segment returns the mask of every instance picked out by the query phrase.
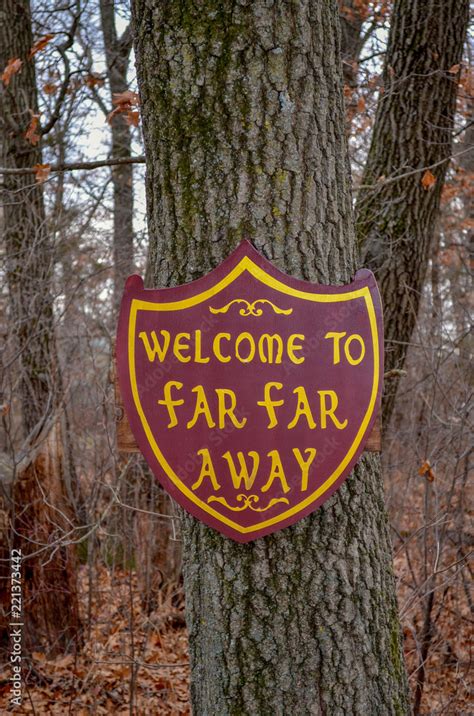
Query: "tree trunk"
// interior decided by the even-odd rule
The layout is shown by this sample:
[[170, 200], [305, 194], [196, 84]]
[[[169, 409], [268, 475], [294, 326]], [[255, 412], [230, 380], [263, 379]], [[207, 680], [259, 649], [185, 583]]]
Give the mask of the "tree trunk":
[[[13, 546], [22, 550], [24, 561], [25, 594], [29, 600], [24, 614], [26, 646], [31, 649], [47, 644], [55, 652], [70, 648], [78, 630], [78, 611], [74, 551], [74, 546], [53, 547], [34, 557], [28, 557], [41, 546], [56, 542], [65, 528], [75, 485], [69, 453], [63, 448], [65, 419], [61, 417], [61, 377], [55, 341], [52, 286], [54, 266], [54, 252], [47, 225], [42, 188], [30, 175], [5, 174], [3, 178], [3, 219], [10, 315], [9, 329], [12, 333], [18, 368], [17, 377], [26, 453], [32, 452], [42, 443], [38, 460], [32, 455], [25, 459], [25, 469], [18, 468], [12, 491], [15, 507], [10, 515], [13, 527]], [[12, 77], [10, 83], [1, 83], [2, 165], [9, 168], [31, 167], [42, 162], [40, 125], [28, 141], [25, 135], [34, 117], [39, 118], [34, 61], [28, 56], [33, 43], [29, 0], [4, 0], [0, 10], [0, 69], [4, 69], [11, 58], [22, 60], [21, 71]]]
[[[147, 191], [150, 238], [148, 281], [164, 287], [195, 279], [216, 266], [245, 236], [280, 268], [297, 277], [325, 283], [346, 283], [357, 268], [344, 119], [336, 0], [303, 0], [297, 3], [268, 3], [262, 0], [186, 2], [151, 0], [135, 0], [133, 7], [137, 62], [147, 160]], [[183, 517], [184, 573], [192, 669], [192, 705], [196, 715], [265, 714], [408, 714], [407, 692], [379, 458], [365, 455], [351, 477], [324, 506], [292, 527], [245, 545], [237, 544], [187, 515]]]
[[[451, 151], [453, 123], [461, 58], [468, 20], [469, 0], [415, 0], [395, 0], [384, 70], [384, 91], [380, 96], [369, 154], [358, 199], [356, 228], [359, 242], [363, 250], [364, 264], [376, 272], [381, 289], [385, 323], [386, 369], [401, 368], [414, 329], [439, 209], [441, 192]], [[393, 407], [398, 382], [395, 378], [390, 383], [384, 402], [384, 422], [388, 423]]]
[[[457, 270], [448, 271], [455, 321], [458, 334], [459, 362], [461, 369], [465, 372], [467, 384], [474, 386], [474, 365], [472, 359], [474, 348], [474, 336], [472, 330], [472, 322], [470, 301], [471, 297], [471, 278], [469, 267], [474, 263], [474, 195], [468, 184], [462, 195], [462, 200], [464, 207], [465, 221], [469, 222], [467, 231], [462, 231], [459, 238], [462, 243], [460, 253], [463, 258], [463, 267]], [[458, 160], [468, 179], [474, 177], [474, 96], [470, 95], [466, 102], [467, 106], [466, 121], [468, 125], [458, 146], [462, 154]], [[473, 71], [474, 63], [472, 57], [474, 50], [474, 42], [472, 39], [469, 49], [469, 70]]]
[[[133, 250], [133, 164], [125, 164], [112, 167], [113, 198], [113, 245], [114, 267], [114, 309], [118, 312], [125, 282], [134, 269]], [[101, 21], [107, 67], [107, 73], [111, 97], [124, 92], [128, 89], [127, 74], [132, 41], [131, 30], [128, 26], [121, 37], [117, 36], [115, 20], [115, 0], [100, 0]], [[111, 119], [112, 157], [131, 158], [131, 128], [123, 114], [117, 114]]]
[[346, 131], [349, 137], [353, 118], [357, 108], [357, 101], [355, 97], [358, 81], [358, 63], [363, 46], [366, 39], [362, 32], [363, 24], [369, 12], [368, 4], [362, 0], [338, 0], [341, 31], [341, 51], [346, 113]]
[[[131, 534], [135, 534], [137, 553], [141, 556], [137, 563], [137, 573], [143, 606], [149, 611], [155, 607], [156, 586], [179, 580], [181, 571], [180, 542], [172, 540], [173, 529], [171, 523], [163, 520], [160, 525], [160, 540], [150, 539], [150, 531], [156, 524], [156, 520], [144, 514], [129, 512], [125, 517], [121, 511], [117, 516], [119, 522], [116, 531], [123, 539], [125, 554], [133, 550]], [[133, 245], [133, 164], [116, 166], [111, 169], [114, 195], [113, 222], [114, 277], [114, 310], [118, 313], [126, 279], [134, 272]], [[132, 42], [131, 25], [127, 27], [120, 38], [117, 36], [115, 20], [115, 0], [100, 0], [101, 19], [111, 100], [128, 89], [127, 73]], [[148, 471], [146, 479], [141, 479], [138, 491], [140, 503], [145, 503], [148, 510], [171, 515], [170, 498], [157, 486], [148, 490], [151, 476], [147, 466], [138, 461], [127, 470], [121, 486], [121, 497], [126, 504], [132, 503], [137, 491], [136, 481], [144, 477], [144, 471]], [[131, 157], [131, 129], [124, 114], [119, 113], [111, 120], [112, 144], [112, 156], [117, 157]], [[120, 470], [125, 466], [123, 455], [118, 461]]]

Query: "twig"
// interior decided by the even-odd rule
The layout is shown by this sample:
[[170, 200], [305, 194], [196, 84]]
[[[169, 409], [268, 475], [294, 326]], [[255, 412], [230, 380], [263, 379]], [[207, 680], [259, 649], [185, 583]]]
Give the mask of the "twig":
[[358, 191], [364, 189], [378, 189], [411, 176], [425, 172], [426, 170], [435, 168], [451, 161], [451, 160], [473, 151], [473, 147], [469, 146], [468, 148], [448, 156], [438, 161], [423, 167], [414, 169], [411, 170], [398, 175], [381, 179], [372, 184], [362, 184], [354, 188], [354, 191]]
[[[145, 155], [135, 157], [113, 158], [113, 157], [106, 159], [89, 162], [76, 162], [50, 165], [50, 172], [62, 172], [80, 170], [91, 170], [102, 167], [129, 164], [141, 164], [145, 163]], [[24, 175], [35, 174], [37, 169], [33, 167], [19, 168], [0, 167], [0, 174], [9, 175]]]

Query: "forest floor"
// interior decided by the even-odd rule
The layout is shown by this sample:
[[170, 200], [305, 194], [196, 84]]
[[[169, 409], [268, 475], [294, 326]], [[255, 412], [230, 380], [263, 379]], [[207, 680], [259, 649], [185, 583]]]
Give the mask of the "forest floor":
[[[81, 610], [84, 627], [84, 645], [79, 653], [50, 658], [44, 652], [34, 652], [31, 659], [24, 659], [24, 690], [22, 706], [13, 711], [19, 714], [98, 716], [104, 714], [147, 716], [190, 714], [189, 697], [189, 668], [183, 597], [181, 589], [160, 591], [154, 611], [148, 614], [141, 603], [134, 570], [110, 569], [103, 565], [90, 570], [85, 564], [80, 571]], [[425, 680], [420, 715], [473, 716], [474, 706], [469, 700], [471, 655], [469, 643], [473, 622], [469, 612], [469, 586], [460, 577], [455, 548], [448, 562], [453, 565], [438, 577], [431, 616], [429, 656], [425, 664]], [[425, 617], [426, 595], [421, 601], [415, 584], [420, 584], [420, 567], [410, 562], [410, 554], [401, 541], [405, 535], [417, 535], [413, 514], [407, 508], [394, 549], [399, 604], [401, 612], [406, 660], [413, 694], [420, 669], [421, 642]], [[10, 713], [10, 668], [0, 666], [0, 713]], [[416, 488], [411, 495], [418, 501], [422, 495]]]
[[[190, 714], [189, 699], [189, 674], [186, 631], [183, 606], [173, 607], [171, 593], [162, 594], [162, 603], [148, 616], [142, 608], [138, 598], [135, 576], [126, 571], [101, 568], [95, 573], [93, 595], [89, 600], [87, 567], [81, 569], [82, 605], [85, 622], [90, 615], [90, 628], [85, 635], [84, 649], [76, 656], [69, 654], [51, 660], [43, 653], [34, 653], [31, 661], [25, 663], [27, 674], [23, 705], [14, 713], [87, 716], [109, 714], [123, 715], [132, 713], [141, 716]], [[447, 593], [441, 614], [434, 627], [432, 655], [427, 662], [426, 679], [421, 714], [469, 715], [473, 713], [468, 701], [469, 681], [469, 629], [459, 629], [460, 607], [456, 594]], [[405, 653], [413, 687], [418, 654], [414, 635], [413, 615], [404, 621]], [[0, 672], [0, 711], [7, 706], [9, 692], [8, 669]], [[397, 573], [402, 575], [407, 567], [402, 555], [395, 560]], [[406, 599], [406, 588], [401, 586], [400, 602]], [[133, 711], [129, 706], [132, 697]]]
[[[104, 567], [94, 571], [92, 598], [89, 599], [89, 577], [87, 568], [82, 566], [80, 579], [84, 622], [91, 623], [84, 636], [84, 647], [78, 655], [69, 654], [50, 660], [44, 653], [34, 652], [32, 661], [25, 662], [25, 691], [22, 706], [13, 711], [19, 714], [94, 716], [113, 714], [120, 716], [131, 713], [142, 716], [190, 714], [188, 689], [189, 677], [187, 642], [183, 607], [173, 608], [170, 592], [163, 594], [161, 603], [153, 613], [146, 614], [139, 601], [135, 575], [123, 570], [110, 570]], [[0, 713], [11, 712], [7, 707], [10, 688], [8, 681], [10, 669], [0, 670]]]

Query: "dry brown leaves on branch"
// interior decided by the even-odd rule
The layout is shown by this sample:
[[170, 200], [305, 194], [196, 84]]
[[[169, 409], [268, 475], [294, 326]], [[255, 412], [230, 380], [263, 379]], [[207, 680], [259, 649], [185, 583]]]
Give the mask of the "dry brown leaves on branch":
[[95, 73], [89, 73], [85, 79], [85, 83], [88, 87], [92, 89], [93, 88], [99, 86], [99, 87], [104, 85], [105, 81], [103, 77]]
[[29, 54], [29, 58], [31, 58], [36, 54], [44, 49], [53, 38], [55, 34], [47, 34], [36, 41], [32, 47]]
[[128, 111], [126, 115], [125, 120], [129, 125], [134, 126], [138, 126], [139, 124], [140, 115], [138, 111]]
[[17, 58], [11, 58], [8, 62], [1, 76], [1, 80], [6, 87], [8, 86], [10, 82], [12, 77], [19, 72], [23, 64], [21, 59]]
[[366, 102], [364, 97], [362, 96], [360, 96], [357, 103], [357, 110], [359, 113], [363, 113], [365, 111], [366, 107]]
[[433, 482], [435, 478], [435, 475], [431, 465], [429, 461], [427, 459], [420, 467], [418, 472], [420, 476], [425, 476], [428, 481], [429, 482]]
[[[1, 80], [6, 87], [10, 84], [11, 78], [19, 72], [23, 64], [22, 60], [18, 58], [10, 58], [1, 75]], [[30, 59], [37, 53], [44, 49], [54, 36], [53, 34], [47, 34], [39, 39], [33, 46], [28, 54]]]
[[40, 135], [37, 131], [39, 124], [40, 114], [33, 114], [32, 112], [32, 117], [29, 126], [24, 135], [26, 140], [27, 141], [34, 146], [38, 143], [40, 139]]
[[131, 90], [128, 90], [122, 93], [114, 93], [112, 102], [115, 108], [107, 117], [107, 122], [110, 124], [115, 116], [119, 114], [126, 114], [125, 120], [129, 125], [138, 126], [139, 118], [139, 112], [134, 107], [139, 107], [139, 95]]
[[54, 83], [50, 82], [46, 82], [48, 83], [43, 84], [43, 90], [45, 94], [50, 95], [55, 94], [56, 90], [57, 92], [58, 86]]
[[46, 181], [49, 177], [51, 169], [50, 164], [37, 164], [32, 167], [35, 169], [35, 178], [38, 183], [42, 183]]

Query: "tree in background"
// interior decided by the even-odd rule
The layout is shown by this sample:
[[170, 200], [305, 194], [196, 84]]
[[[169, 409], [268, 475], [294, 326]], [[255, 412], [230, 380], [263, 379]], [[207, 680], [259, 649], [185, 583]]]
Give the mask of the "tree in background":
[[[339, 0], [339, 14], [341, 29], [341, 51], [344, 87], [344, 94], [346, 102], [346, 131], [350, 138], [352, 131], [352, 122], [355, 116], [361, 109], [365, 109], [366, 101], [364, 96], [358, 91], [360, 79], [359, 73], [362, 51], [370, 39], [379, 34], [383, 23], [389, 13], [389, 2], [385, 0]], [[384, 53], [379, 49], [374, 52], [370, 52], [368, 58], [363, 58], [364, 63], [373, 59]]]
[[[380, 286], [384, 311], [386, 351], [385, 355], [386, 369], [395, 371], [403, 367], [406, 354], [416, 323], [421, 295], [439, 212], [441, 194], [452, 149], [452, 136], [460, 67], [469, 14], [469, 0], [414, 2], [410, 0], [396, 0], [393, 9], [383, 76], [383, 90], [379, 99], [369, 152], [362, 178], [356, 208], [356, 228], [363, 264], [375, 271]], [[388, 422], [393, 409], [398, 379], [396, 371], [384, 395], [384, 421]]]
[[[336, 1], [320, 0], [290, 4], [209, 2], [204, 5], [137, 0], [133, 4], [135, 45], [147, 160], [147, 188], [150, 241], [148, 276], [155, 286], [169, 286], [195, 279], [216, 266], [245, 236], [280, 268], [297, 277], [324, 283], [348, 283], [357, 266], [346, 149]], [[379, 460], [366, 455], [337, 494], [314, 514], [287, 529], [247, 545], [237, 545], [189, 516], [183, 516], [185, 586], [192, 669], [192, 702], [195, 713], [399, 713], [408, 713], [407, 694]]]
[[[54, 653], [74, 648], [78, 634], [79, 622], [76, 584], [76, 565], [74, 548], [59, 539], [72, 517], [77, 496], [75, 476], [68, 446], [67, 425], [64, 412], [62, 383], [55, 338], [53, 295], [54, 249], [46, 219], [43, 188], [42, 136], [53, 127], [65, 95], [65, 88], [58, 98], [58, 104], [47, 125], [41, 128], [37, 91], [34, 57], [51, 39], [49, 35], [33, 42], [29, 0], [5, 0], [0, 10], [0, 67], [4, 68], [0, 85], [1, 99], [3, 190], [3, 228], [9, 298], [9, 322], [14, 335], [14, 348], [18, 356], [18, 372], [16, 378], [21, 407], [23, 447], [17, 463], [12, 463], [9, 488], [13, 531], [13, 546], [21, 549], [24, 556], [37, 554], [25, 562], [24, 585], [25, 641], [30, 650], [45, 642]], [[39, 182], [30, 175], [16, 174], [14, 170], [35, 167]], [[45, 551], [57, 541], [56, 549], [45, 556]]]
[[[117, 107], [109, 116], [112, 138], [111, 153], [114, 158], [126, 159], [132, 156], [132, 143], [131, 124], [138, 125], [139, 112], [134, 108], [134, 93], [129, 90], [127, 74], [132, 43], [131, 25], [129, 23], [121, 36], [117, 35], [115, 13], [115, 0], [100, 0], [101, 23], [107, 68], [107, 76], [112, 103]], [[111, 170], [113, 186], [113, 244], [114, 266], [114, 309], [118, 311], [126, 279], [134, 271], [133, 222], [133, 164], [114, 165]]]

